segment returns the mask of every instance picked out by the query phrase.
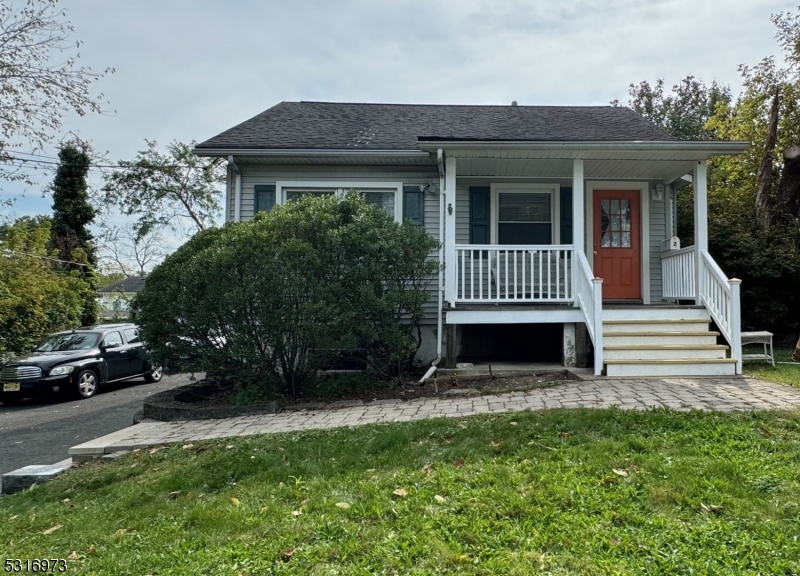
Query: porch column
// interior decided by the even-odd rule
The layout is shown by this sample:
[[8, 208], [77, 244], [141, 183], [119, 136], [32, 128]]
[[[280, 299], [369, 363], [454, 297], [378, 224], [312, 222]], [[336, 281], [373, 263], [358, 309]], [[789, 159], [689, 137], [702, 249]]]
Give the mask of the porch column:
[[445, 299], [451, 307], [455, 307], [457, 284], [456, 249], [456, 158], [447, 156], [445, 164], [445, 205], [444, 209], [445, 227], [444, 249], [445, 261]]
[[698, 161], [695, 167], [695, 171], [693, 180], [694, 194], [694, 231], [695, 253], [695, 302], [697, 306], [701, 304], [700, 294], [702, 265], [701, 260], [701, 251], [708, 251], [708, 215], [707, 192], [707, 166], [706, 161]]
[[[583, 188], [583, 160], [577, 157], [572, 163], [572, 243], [576, 252], [573, 256], [572, 290], [573, 298], [578, 292], [578, 258], [577, 251], [581, 251], [586, 250], [586, 242], [584, 239], [586, 225], [584, 213], [586, 209], [586, 205], [585, 194]], [[577, 297], [574, 299], [573, 306], [579, 306]]]

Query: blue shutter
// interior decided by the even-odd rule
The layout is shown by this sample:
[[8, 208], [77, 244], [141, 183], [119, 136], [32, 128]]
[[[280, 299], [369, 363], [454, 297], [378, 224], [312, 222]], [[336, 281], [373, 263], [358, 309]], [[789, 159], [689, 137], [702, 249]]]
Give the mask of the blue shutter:
[[275, 206], [276, 186], [277, 185], [272, 184], [268, 185], [255, 185], [255, 212], [257, 213], [262, 211], [269, 212]]
[[572, 202], [572, 188], [561, 187], [560, 190], [560, 244], [572, 244], [573, 240], [573, 225]]
[[404, 219], [408, 219], [420, 226], [424, 226], [424, 195], [419, 186], [415, 185], [403, 186], [403, 209]]
[[486, 186], [475, 186], [469, 188], [470, 196], [470, 217], [469, 221], [470, 239], [470, 244], [490, 244], [490, 187]]

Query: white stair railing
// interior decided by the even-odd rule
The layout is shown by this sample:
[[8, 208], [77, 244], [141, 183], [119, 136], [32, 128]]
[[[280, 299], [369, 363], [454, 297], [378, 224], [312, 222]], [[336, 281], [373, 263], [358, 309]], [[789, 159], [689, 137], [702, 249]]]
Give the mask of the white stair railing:
[[731, 357], [737, 360], [736, 373], [742, 374], [740, 290], [741, 279], [728, 279], [707, 251], [700, 250], [700, 276], [698, 284], [700, 302], [710, 313], [720, 331], [731, 346]]
[[695, 247], [691, 246], [681, 249], [661, 253], [662, 273], [662, 298], [667, 299], [695, 299]]
[[577, 262], [576, 270], [573, 276], [573, 287], [576, 303], [583, 313], [588, 332], [594, 346], [594, 369], [595, 375], [601, 375], [603, 367], [603, 337], [602, 314], [602, 279], [594, 277], [586, 256], [582, 250], [576, 250], [575, 255]]

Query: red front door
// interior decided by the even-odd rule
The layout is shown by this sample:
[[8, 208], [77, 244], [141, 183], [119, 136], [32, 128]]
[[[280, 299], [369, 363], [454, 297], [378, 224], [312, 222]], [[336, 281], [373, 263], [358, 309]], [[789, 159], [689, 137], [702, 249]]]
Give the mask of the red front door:
[[602, 291], [604, 299], [641, 299], [641, 266], [640, 203], [638, 190], [600, 190], [594, 189], [594, 210], [593, 235], [594, 275], [603, 279], [603, 287]]

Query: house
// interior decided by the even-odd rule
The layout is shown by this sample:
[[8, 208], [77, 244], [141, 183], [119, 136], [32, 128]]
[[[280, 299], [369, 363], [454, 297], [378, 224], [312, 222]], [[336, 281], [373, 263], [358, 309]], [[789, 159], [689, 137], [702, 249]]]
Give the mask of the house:
[[145, 276], [130, 276], [103, 288], [98, 291], [98, 298], [101, 309], [101, 316], [104, 319], [119, 318], [128, 318], [130, 314], [129, 306], [132, 299], [143, 288], [145, 280]]
[[[353, 187], [398, 219], [409, 218], [444, 243], [438, 257], [445, 265], [440, 287], [433, 283], [418, 360], [427, 362], [443, 356], [449, 368], [459, 360], [508, 361], [558, 361], [573, 367], [584, 349], [596, 373], [612, 376], [690, 375], [731, 375], [741, 373], [739, 280], [726, 278], [708, 251], [706, 160], [715, 156], [741, 154], [749, 143], [724, 141], [679, 141], [626, 107], [413, 105], [283, 102], [196, 146], [196, 155], [227, 158], [226, 221], [244, 221], [304, 194], [340, 194]], [[676, 234], [676, 187], [690, 180], [694, 188], [695, 245], [681, 247]]]

